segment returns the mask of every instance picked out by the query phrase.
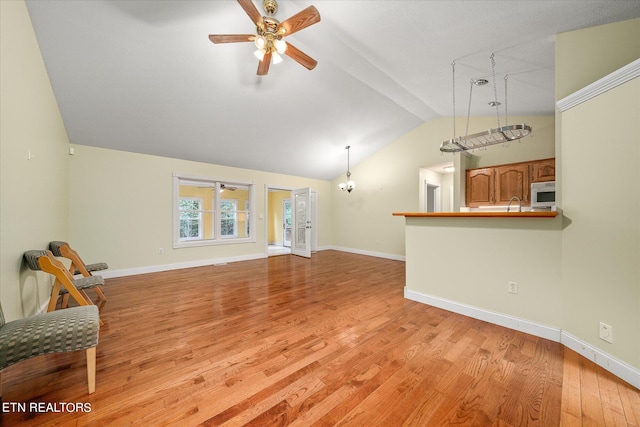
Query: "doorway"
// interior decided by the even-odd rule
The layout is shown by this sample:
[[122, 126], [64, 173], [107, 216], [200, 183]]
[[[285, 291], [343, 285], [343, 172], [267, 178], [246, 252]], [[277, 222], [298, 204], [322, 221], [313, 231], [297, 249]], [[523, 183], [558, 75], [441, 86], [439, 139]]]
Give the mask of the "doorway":
[[[317, 250], [317, 192], [311, 189], [300, 189], [286, 188], [265, 185], [265, 238], [266, 242], [265, 255], [270, 256], [293, 254], [309, 257]], [[306, 233], [302, 235], [298, 229], [294, 229], [296, 217], [302, 207], [309, 216], [304, 220]], [[304, 190], [304, 198], [300, 192]]]
[[441, 212], [440, 203], [440, 186], [432, 184], [425, 182], [426, 194], [425, 193], [426, 207], [426, 212]]
[[265, 211], [267, 219], [267, 230], [268, 256], [273, 256], [291, 254], [291, 190], [287, 189], [269, 188], [267, 192], [267, 207]]

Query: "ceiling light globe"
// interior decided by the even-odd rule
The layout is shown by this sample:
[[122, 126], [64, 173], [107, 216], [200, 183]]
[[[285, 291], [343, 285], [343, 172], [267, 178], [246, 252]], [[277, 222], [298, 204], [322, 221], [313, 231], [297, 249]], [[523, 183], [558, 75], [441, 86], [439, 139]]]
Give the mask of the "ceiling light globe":
[[284, 54], [287, 48], [287, 44], [286, 43], [284, 40], [278, 39], [280, 40], [276, 40], [274, 44], [276, 49], [279, 54]]
[[265, 47], [266, 43], [266, 42], [265, 38], [261, 36], [257, 36], [254, 41], [255, 46], [259, 49], [263, 49]]
[[275, 52], [272, 52], [272, 60], [273, 64], [278, 64], [282, 62], [283, 60], [279, 53], [277, 51], [273, 51]]
[[344, 191], [346, 189], [347, 185], [344, 183], [340, 183], [339, 186], [340, 189]]
[[258, 60], [262, 61], [263, 60], [266, 53], [267, 52], [263, 49], [259, 49], [255, 51], [254, 54]]

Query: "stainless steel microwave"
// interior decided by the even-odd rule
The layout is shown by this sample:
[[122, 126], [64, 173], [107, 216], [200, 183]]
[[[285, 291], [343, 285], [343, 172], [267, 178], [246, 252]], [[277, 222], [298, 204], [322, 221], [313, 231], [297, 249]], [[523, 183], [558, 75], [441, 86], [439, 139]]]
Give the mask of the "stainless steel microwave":
[[556, 203], [556, 181], [550, 181], [548, 182], [536, 182], [531, 184], [531, 208], [545, 208], [554, 207]]

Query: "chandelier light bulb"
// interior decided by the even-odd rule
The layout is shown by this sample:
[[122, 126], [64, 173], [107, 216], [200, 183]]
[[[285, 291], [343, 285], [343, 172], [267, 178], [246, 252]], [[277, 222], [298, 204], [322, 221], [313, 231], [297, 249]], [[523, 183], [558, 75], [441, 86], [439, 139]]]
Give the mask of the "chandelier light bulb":
[[278, 64], [282, 62], [283, 60], [281, 56], [277, 51], [273, 51], [272, 54], [272, 60], [273, 64]]
[[286, 42], [280, 39], [274, 42], [274, 45], [276, 49], [279, 54], [284, 54], [287, 48], [287, 46]]
[[259, 49], [255, 51], [254, 54], [258, 60], [262, 61], [264, 58], [265, 53], [266, 55], [266, 51], [263, 49]]
[[265, 38], [261, 36], [257, 36], [254, 41], [255, 46], [259, 49], [264, 49], [266, 42]]

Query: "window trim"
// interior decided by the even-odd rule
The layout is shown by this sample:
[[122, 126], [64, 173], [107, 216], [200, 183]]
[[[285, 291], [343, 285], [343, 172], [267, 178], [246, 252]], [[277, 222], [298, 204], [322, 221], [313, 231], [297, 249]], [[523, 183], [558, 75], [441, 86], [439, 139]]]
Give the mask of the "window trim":
[[249, 212], [250, 229], [255, 231], [248, 237], [240, 238], [226, 237], [222, 238], [219, 232], [220, 228], [220, 223], [215, 219], [220, 217], [220, 197], [213, 197], [216, 202], [213, 210], [214, 220], [214, 228], [216, 231], [212, 239], [188, 240], [180, 240], [180, 218], [178, 201], [180, 198], [180, 184], [186, 181], [192, 181], [195, 183], [204, 183], [211, 184], [212, 188], [215, 188], [216, 195], [220, 195], [221, 184], [228, 186], [247, 186], [249, 189], [249, 206], [256, 206], [255, 201], [257, 187], [253, 181], [249, 181], [233, 180], [174, 172], [172, 177], [173, 185], [173, 194], [172, 198], [173, 210], [172, 228], [173, 240], [173, 248], [179, 248], [209, 246], [250, 243], [256, 243], [256, 229], [255, 218], [258, 216]]

